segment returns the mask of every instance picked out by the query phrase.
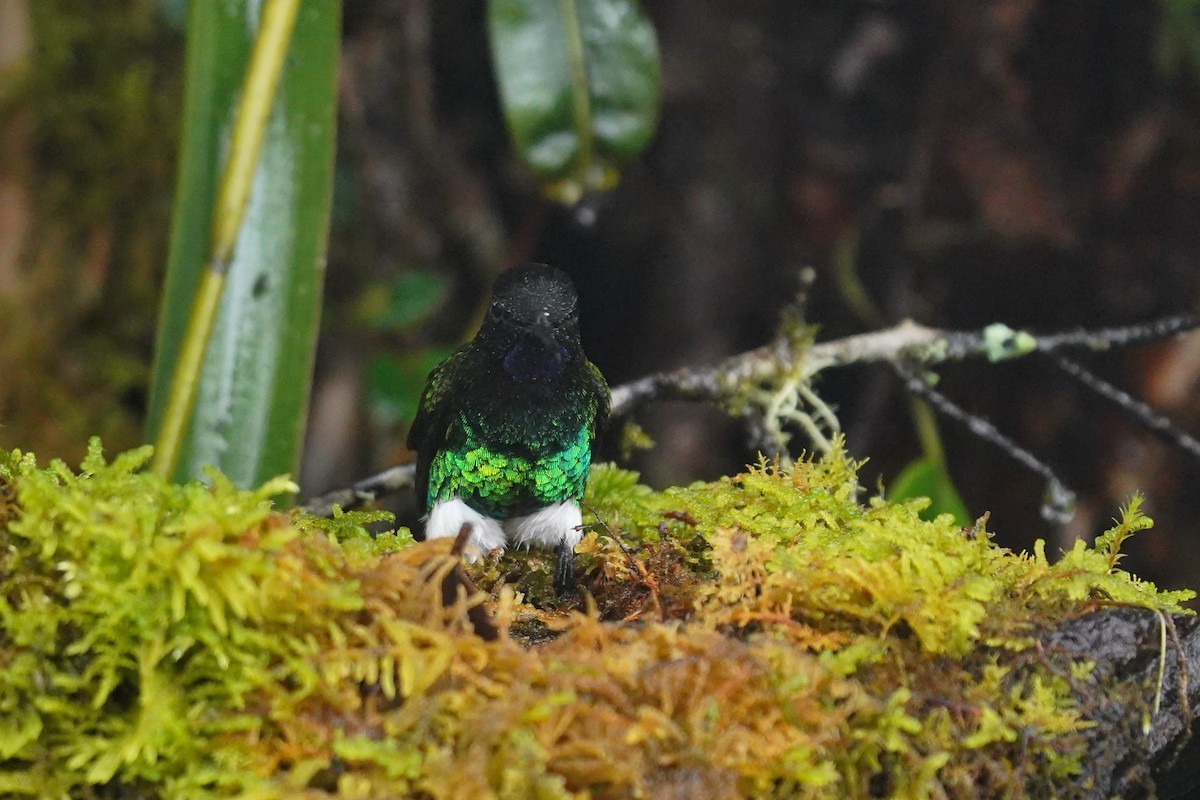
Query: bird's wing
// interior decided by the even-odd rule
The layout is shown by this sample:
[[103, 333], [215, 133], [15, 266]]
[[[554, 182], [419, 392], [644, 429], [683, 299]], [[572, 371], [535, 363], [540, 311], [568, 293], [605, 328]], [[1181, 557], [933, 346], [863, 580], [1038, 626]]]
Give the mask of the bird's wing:
[[592, 438], [593, 442], [600, 437], [606, 429], [611, 409], [611, 391], [601, 372], [593, 363], [588, 362], [588, 382], [595, 404], [595, 413]]
[[453, 394], [451, 387], [454, 382], [456, 367], [463, 357], [463, 348], [439, 363], [430, 374], [424, 387], [416, 415], [407, 435], [407, 446], [417, 454], [414, 480], [417, 502], [422, 512], [428, 511], [428, 493], [429, 473], [433, 458], [445, 444], [448, 419], [447, 398]]

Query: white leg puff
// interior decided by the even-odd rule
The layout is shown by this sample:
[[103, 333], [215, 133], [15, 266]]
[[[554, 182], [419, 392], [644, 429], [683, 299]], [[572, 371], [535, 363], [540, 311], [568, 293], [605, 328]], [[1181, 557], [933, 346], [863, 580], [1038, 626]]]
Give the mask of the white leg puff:
[[428, 515], [425, 527], [426, 539], [449, 538], [456, 538], [463, 524], [468, 523], [472, 525], [472, 531], [464, 556], [468, 562], [472, 562], [496, 548], [504, 549], [506, 542], [505, 532], [500, 522], [484, 515], [472, 508], [459, 498], [453, 498], [449, 500], [436, 502]]
[[580, 508], [576, 501], [565, 501], [546, 507], [526, 516], [511, 518], [503, 521], [503, 527], [508, 536], [508, 542], [515, 547], [533, 547], [547, 549], [552, 549], [564, 542], [572, 551], [582, 537], [582, 520]]

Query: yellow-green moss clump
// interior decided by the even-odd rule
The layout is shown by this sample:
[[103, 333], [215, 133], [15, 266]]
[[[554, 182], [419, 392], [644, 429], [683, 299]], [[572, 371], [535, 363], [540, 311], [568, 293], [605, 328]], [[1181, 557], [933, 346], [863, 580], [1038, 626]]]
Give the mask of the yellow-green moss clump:
[[[0, 795], [38, 797], [476, 798], [677, 797], [1070, 796], [1081, 766], [1087, 693], [1099, 690], [1089, 667], [1035, 646], [1037, 633], [1103, 604], [1131, 604], [1177, 613], [1191, 592], [1159, 592], [1116, 568], [1121, 539], [1147, 523], [1133, 503], [1118, 526], [1093, 548], [1080, 545], [1051, 565], [1041, 550], [1019, 555], [993, 546], [986, 532], [919, 520], [917, 505], [859, 504], [854, 465], [841, 452], [785, 471], [765, 465], [717, 483], [655, 493], [636, 484], [636, 475], [605, 466], [593, 472], [591, 502], [603, 520], [581, 545], [588, 597], [582, 613], [552, 608], [542, 559], [518, 553], [472, 567], [474, 580], [492, 593], [468, 598], [446, 541], [414, 545], [406, 532], [370, 537], [361, 526], [379, 515], [348, 515], [326, 522], [274, 513], [268, 499], [289, 488], [280, 480], [248, 493], [213, 475], [213, 486], [171, 486], [138, 471], [149, 454], [141, 449], [105, 462], [96, 443], [77, 474], [58, 462], [39, 470], [30, 456], [0, 453]], [[485, 601], [501, 634], [493, 642], [477, 636], [467, 609]], [[444, 605], [447, 585], [459, 599]]]

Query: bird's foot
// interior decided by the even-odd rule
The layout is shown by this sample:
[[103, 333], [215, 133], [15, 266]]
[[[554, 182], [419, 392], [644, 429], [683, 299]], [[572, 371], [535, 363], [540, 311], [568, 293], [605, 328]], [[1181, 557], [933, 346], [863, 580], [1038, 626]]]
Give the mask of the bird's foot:
[[564, 595], [572, 593], [576, 587], [575, 565], [574, 561], [575, 557], [574, 548], [565, 542], [560, 542], [556, 548], [556, 565], [554, 577], [554, 587], [557, 594]]

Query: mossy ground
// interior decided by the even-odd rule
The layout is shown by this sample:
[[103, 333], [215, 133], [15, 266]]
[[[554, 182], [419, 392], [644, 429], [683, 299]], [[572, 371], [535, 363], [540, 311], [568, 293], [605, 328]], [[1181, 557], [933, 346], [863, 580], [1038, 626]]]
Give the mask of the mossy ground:
[[[1115, 528], [1092, 547], [1080, 545], [1057, 560], [997, 548], [986, 531], [919, 519], [917, 504], [861, 503], [855, 464], [841, 452], [785, 470], [763, 465], [719, 482], [655, 493], [612, 466], [594, 469], [589, 500], [599, 520], [579, 548], [585, 591], [574, 605], [551, 595], [550, 559], [517, 552], [467, 570], [484, 593], [469, 597], [446, 540], [415, 545], [405, 531], [371, 537], [363, 526], [380, 515], [347, 515], [325, 522], [273, 512], [269, 498], [288, 488], [281, 480], [247, 493], [213, 475], [212, 487], [168, 485], [140, 471], [148, 452], [135, 450], [107, 463], [95, 444], [78, 472], [15, 453], [0, 457], [0, 795], [36, 797], [324, 797], [884, 797], [1068, 796], [1084, 790], [1080, 775], [1090, 698], [1104, 692], [1089, 666], [1038, 646], [1038, 634], [1105, 604], [1131, 604], [1177, 614], [1190, 592], [1160, 592], [1116, 568], [1122, 540], [1147, 522], [1133, 502]], [[483, 603], [500, 635], [490, 641], [478, 635], [468, 610]]]

